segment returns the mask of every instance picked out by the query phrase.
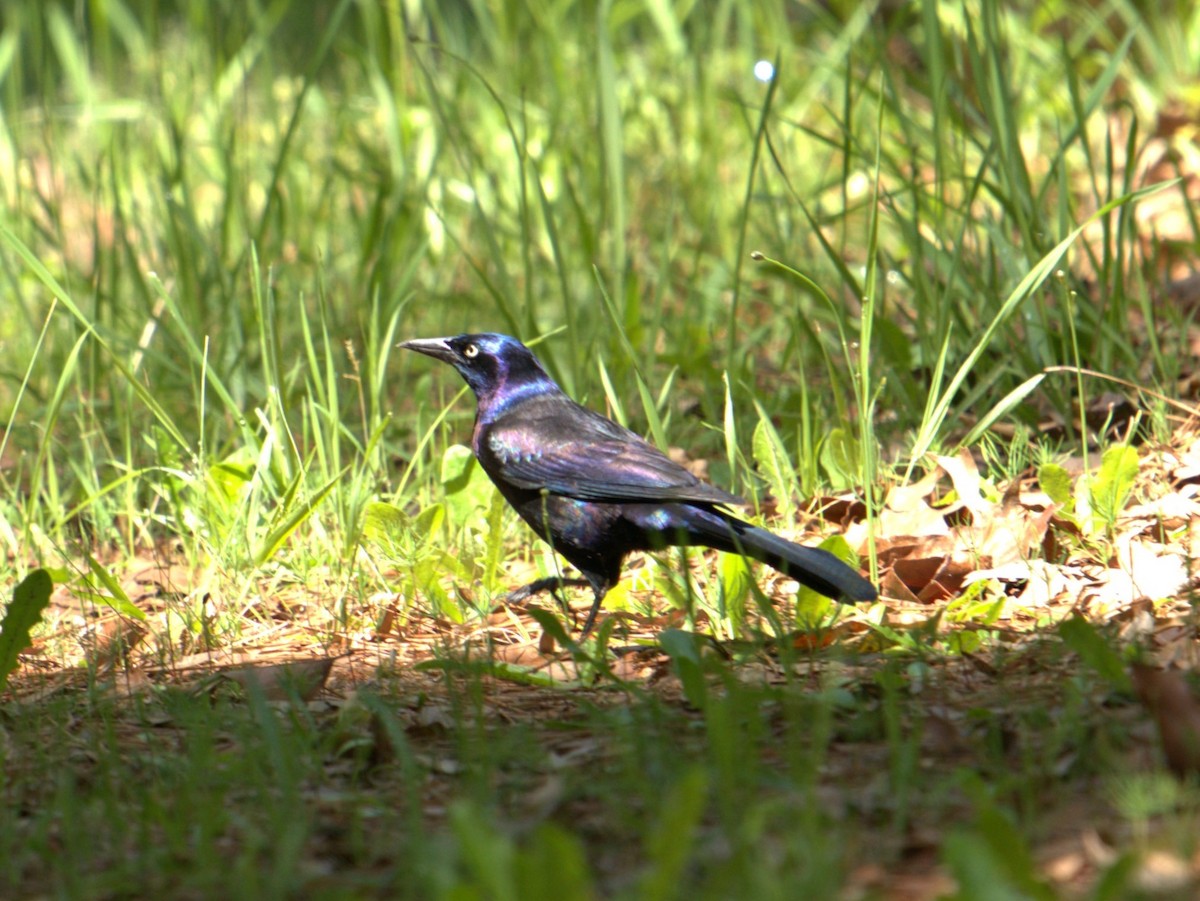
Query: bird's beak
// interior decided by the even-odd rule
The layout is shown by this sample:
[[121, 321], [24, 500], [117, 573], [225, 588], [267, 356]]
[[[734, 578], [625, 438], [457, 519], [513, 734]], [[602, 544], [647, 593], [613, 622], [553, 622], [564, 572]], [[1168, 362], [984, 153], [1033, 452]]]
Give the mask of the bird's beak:
[[457, 358], [457, 354], [451, 347], [446, 338], [434, 338], [432, 339], [414, 339], [399, 343], [396, 347], [415, 351], [440, 360], [453, 363]]

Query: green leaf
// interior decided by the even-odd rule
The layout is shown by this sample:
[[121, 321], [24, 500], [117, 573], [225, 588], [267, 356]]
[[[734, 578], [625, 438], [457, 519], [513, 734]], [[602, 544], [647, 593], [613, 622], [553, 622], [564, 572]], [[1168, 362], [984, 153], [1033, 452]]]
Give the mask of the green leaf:
[[1065, 644], [1102, 677], [1115, 689], [1123, 693], [1131, 694], [1133, 689], [1130, 678], [1119, 655], [1086, 619], [1076, 614], [1062, 622], [1058, 627], [1059, 634]]
[[162, 427], [182, 449], [189, 450], [189, 445], [154, 393], [133, 370], [122, 353], [97, 332], [89, 317], [73, 300], [34, 251], [26, 245], [4, 224], [0, 222], [0, 243], [7, 244], [59, 303], [65, 307], [104, 352], [106, 363], [122, 375], [124, 380]]
[[9, 676], [17, 667], [19, 653], [31, 644], [30, 631], [40, 621], [42, 612], [49, 603], [54, 584], [46, 569], [35, 569], [14, 589], [13, 599], [7, 608], [3, 619], [0, 623], [0, 691], [5, 687]]
[[1056, 896], [1049, 886], [1036, 877], [1037, 870], [1024, 837], [1000, 812], [989, 806], [980, 813], [977, 830], [952, 833], [946, 839], [943, 855], [958, 885], [959, 891], [951, 898], [975, 901], [1007, 901], [1022, 899], [1050, 901]]
[[275, 554], [288, 538], [313, 512], [320, 503], [340, 482], [351, 467], [347, 465], [316, 492], [313, 496], [297, 507], [277, 526], [267, 535], [255, 557], [256, 564], [260, 565], [271, 558]]
[[799, 625], [805, 628], [814, 628], [827, 619], [837, 602], [806, 586], [801, 584], [796, 598], [794, 620]]
[[692, 856], [694, 843], [707, 802], [709, 784], [707, 775], [701, 767], [695, 765], [688, 768], [668, 790], [659, 809], [659, 816], [645, 844], [650, 865], [637, 896], [646, 899], [667, 899], [679, 897], [683, 871]]
[[1013, 289], [989, 321], [978, 333], [972, 347], [950, 380], [939, 393], [931, 394], [929, 407], [911, 448], [912, 459], [920, 460], [933, 444], [961, 388], [992, 344], [993, 338], [1013, 313], [1029, 298], [1035, 295], [1041, 287], [1059, 268], [1060, 262], [1076, 239], [1096, 221], [1106, 216], [1115, 209], [1169, 187], [1171, 182], [1161, 182], [1109, 200], [1086, 220], [1077, 226], [1035, 264]]
[[635, 380], [638, 391], [647, 420], [653, 442], [660, 447], [667, 447], [668, 443], [664, 425], [656, 407], [651, 393], [640, 373], [634, 372]]
[[1051, 463], [1041, 464], [1038, 470], [1038, 481], [1041, 488], [1053, 502], [1069, 509], [1071, 497], [1071, 477], [1065, 468], [1057, 464]]
[[767, 413], [756, 401], [759, 418], [752, 436], [752, 454], [761, 474], [766, 478], [779, 507], [780, 516], [790, 521], [795, 510], [794, 495], [797, 476], [782, 442]]
[[514, 875], [515, 848], [513, 842], [496, 828], [487, 812], [470, 801], [457, 801], [450, 806], [449, 819], [455, 840], [455, 845], [473, 890], [469, 892], [461, 892], [459, 896], [465, 898], [489, 898], [505, 901], [518, 898]]
[[698, 709], [704, 709], [707, 699], [707, 684], [704, 677], [702, 661], [695, 634], [679, 629], [666, 629], [659, 634], [660, 645], [670, 658], [683, 687], [685, 696], [690, 704]]
[[440, 479], [446, 496], [445, 504], [452, 526], [457, 530], [469, 525], [477, 531], [483, 531], [487, 528], [486, 513], [490, 508], [495, 489], [487, 475], [479, 465], [470, 448], [459, 444], [448, 447], [441, 461]]
[[745, 617], [746, 601], [750, 594], [753, 575], [746, 559], [739, 554], [723, 553], [719, 555], [718, 571], [720, 595], [724, 615], [729, 621], [735, 633], [740, 633]]
[[470, 448], [463, 445], [456, 444], [448, 447], [442, 456], [440, 471], [440, 480], [444, 488], [449, 492], [461, 491], [467, 484], [472, 470], [477, 462]]
[[444, 520], [444, 507], [437, 503], [424, 508], [416, 517], [411, 517], [394, 504], [378, 501], [374, 501], [367, 504], [364, 515], [363, 535], [370, 539], [381, 543], [402, 541], [414, 533], [423, 540], [427, 540], [435, 534]]
[[1104, 452], [1100, 468], [1091, 483], [1091, 494], [1094, 516], [1100, 525], [1111, 527], [1129, 499], [1138, 470], [1138, 455], [1135, 449], [1126, 445], [1111, 447]]
[[1121, 901], [1133, 895], [1132, 885], [1141, 864], [1137, 852], [1130, 850], [1121, 855], [1102, 875], [1097, 881], [1091, 897], [1095, 901]]
[[425, 508], [415, 517], [410, 520], [411, 527], [423, 540], [427, 541], [434, 536], [441, 529], [446, 517], [445, 507], [441, 504], [434, 504]]
[[494, 588], [498, 582], [504, 547], [504, 515], [507, 503], [499, 491], [494, 491], [487, 516], [487, 536], [485, 544], [484, 583], [490, 589]]
[[919, 649], [917, 643], [911, 634], [897, 630], [886, 624], [867, 621], [867, 627], [892, 645], [914, 651]]
[[90, 593], [91, 597], [106, 604], [118, 613], [142, 621], [147, 619], [146, 613], [136, 606], [112, 574], [96, 560], [90, 554], [86, 558], [92, 573], [110, 594], [106, 595], [94, 591]]
[[861, 455], [858, 443], [851, 433], [841, 428], [833, 428], [828, 434], [819, 451], [819, 460], [835, 490], [840, 490], [858, 483]]
[[[828, 617], [837, 602], [802, 584], [796, 597], [795, 621], [808, 628], [812, 628]], [[817, 546], [828, 551], [854, 569], [858, 567], [858, 557], [843, 536], [834, 534], [825, 539]]]
[[978, 420], [975, 424], [959, 443], [959, 447], [971, 447], [975, 446], [983, 434], [991, 428], [992, 424], [1018, 405], [1024, 398], [1035, 390], [1045, 378], [1046, 373], [1040, 373], [1023, 382], [1011, 391]]
[[583, 901], [600, 897], [600, 893], [592, 884], [583, 839], [563, 826], [551, 821], [538, 826], [524, 849], [517, 856], [516, 879], [522, 898], [557, 899], [561, 901]]
[[563, 690], [579, 689], [583, 687], [584, 683], [575, 679], [560, 679], [537, 668], [497, 660], [491, 662], [490, 667], [486, 670], [486, 674], [493, 677], [514, 683]]
[[560, 647], [569, 648], [576, 647], [577, 643], [569, 635], [560, 619], [552, 612], [543, 608], [534, 606], [526, 608], [526, 612], [540, 625], [544, 632], [550, 636]]
[[207, 471], [207, 484], [219, 497], [225, 505], [239, 503], [253, 479], [254, 465], [228, 460], [213, 464]]
[[464, 622], [463, 611], [442, 586], [440, 579], [446, 571], [439, 560], [426, 557], [415, 562], [412, 566], [412, 577], [415, 584], [436, 613], [456, 623]]
[[409, 524], [409, 517], [395, 505], [389, 503], [374, 501], [367, 504], [364, 514], [363, 535], [370, 541], [381, 544], [398, 542], [403, 536]]

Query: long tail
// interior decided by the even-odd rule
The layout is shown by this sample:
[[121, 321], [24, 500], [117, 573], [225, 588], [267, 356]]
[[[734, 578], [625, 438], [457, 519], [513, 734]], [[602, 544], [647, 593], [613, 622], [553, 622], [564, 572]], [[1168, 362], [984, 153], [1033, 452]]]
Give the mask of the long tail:
[[722, 551], [739, 553], [765, 563], [818, 592], [833, 599], [847, 598], [854, 601], [871, 601], [877, 598], [877, 591], [869, 581], [828, 551], [796, 544], [765, 530], [730, 516], [696, 507], [687, 507], [688, 543], [706, 545]]

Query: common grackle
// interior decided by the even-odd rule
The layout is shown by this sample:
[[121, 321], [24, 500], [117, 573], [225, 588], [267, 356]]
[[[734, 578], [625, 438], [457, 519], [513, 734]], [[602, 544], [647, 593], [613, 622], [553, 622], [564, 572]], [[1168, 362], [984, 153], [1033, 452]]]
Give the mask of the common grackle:
[[510, 336], [489, 333], [407, 341], [398, 345], [449, 363], [461, 374], [477, 397], [472, 447], [481, 466], [517, 513], [545, 540], [581, 572], [585, 579], [544, 578], [511, 593], [507, 600], [517, 603], [540, 591], [556, 591], [567, 586], [590, 586], [595, 596], [582, 632], [589, 634], [605, 595], [619, 580], [622, 562], [629, 553], [681, 545], [700, 545], [744, 555], [766, 563], [826, 596], [863, 601], [878, 597], [872, 584], [828, 551], [796, 544], [726, 513], [725, 506], [746, 504], [741, 498], [703, 482], [634, 433], [571, 400], [548, 375], [528, 347]]

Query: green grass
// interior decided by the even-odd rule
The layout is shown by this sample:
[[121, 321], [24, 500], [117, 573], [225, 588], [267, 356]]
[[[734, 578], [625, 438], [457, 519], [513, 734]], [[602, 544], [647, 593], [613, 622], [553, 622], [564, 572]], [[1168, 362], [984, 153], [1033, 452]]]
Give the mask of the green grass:
[[[443, 646], [399, 655], [443, 663], [418, 677], [372, 649], [380, 686], [365, 692], [366, 719], [251, 697], [202, 701], [164, 686], [113, 699], [60, 605], [38, 634], [46, 667], [86, 666], [85, 689], [7, 703], [0, 715], [0, 771], [14, 817], [0, 823], [1, 894], [206, 896], [235, 876], [247, 897], [835, 896], [859, 879], [863, 862], [901, 866], [914, 830], [970, 826], [933, 854], [968, 896], [991, 879], [1035, 897], [1047, 890], [1025, 857], [1049, 831], [1038, 804], [1069, 756], [1067, 797], [1076, 797], [1128, 751], [1103, 705], [1126, 697], [1086, 670], [1028, 704], [973, 705], [957, 694], [967, 633], [977, 653], [1008, 654], [983, 601], [971, 596], [945, 614], [968, 633], [893, 629], [883, 609], [863, 613], [880, 645], [845, 648], [827, 604], [774, 605], [737, 560], [700, 561], [687, 579], [675, 554], [646, 562], [610, 599], [645, 615], [680, 609], [736, 650], [725, 660], [681, 630], [663, 634], [665, 694], [618, 673], [603, 644], [574, 649], [580, 697], [534, 683], [520, 701], [550, 695], [553, 713], [512, 724], [496, 714], [495, 674], [537, 682], [520, 667], [465, 663], [450, 624], [472, 630], [509, 587], [556, 567], [463, 456], [472, 407], [453, 374], [392, 353], [402, 338], [501, 329], [530, 342], [570, 395], [707, 464], [713, 482], [774, 505], [773, 528], [793, 530], [804, 498], [853, 491], [876, 516], [885, 487], [918, 477], [934, 454], [983, 445], [992, 486], [1059, 451], [1097, 455], [1079, 415], [1109, 385], [1049, 367], [1086, 367], [1170, 394], [1188, 367], [1189, 313], [1161, 290], [1194, 257], [1200, 229], [1185, 192], [1194, 175], [1195, 149], [1165, 122], [1196, 113], [1194, 55], [1200, 17], [1189, 5], [997, 4], [585, 3], [227, 4], [11, 0], [0, 47], [0, 586], [45, 565], [92, 614], [109, 611], [146, 561], [172, 561], [185, 576], [150, 602], [145, 657], [168, 667], [194, 653], [227, 654], [292, 627], [315, 649], [360, 649], [390, 603], [413, 635], [436, 623]], [[951, 692], [970, 723], [962, 748], [929, 750], [927, 697]], [[794, 617], [834, 628], [831, 649], [792, 648]], [[1063, 422], [1058, 446], [1023, 446], [1049, 416]], [[416, 722], [431, 703], [449, 712], [434, 729]], [[987, 429], [998, 422], [1018, 428], [1007, 449]], [[1048, 633], [1037, 657], [1057, 661], [1061, 645]], [[1110, 878], [1110, 898], [1129, 888], [1117, 861]], [[772, 83], [753, 77], [758, 59], [775, 61]]]
[[[414, 673], [385, 693], [363, 689], [343, 707], [266, 701], [261, 697], [168, 688], [121, 700], [104, 691], [49, 698], [31, 715], [7, 717], [6, 800], [23, 814], [0, 827], [8, 892], [84, 896], [233, 893], [244, 897], [434, 897], [456, 891], [482, 891], [486, 897], [549, 896], [560, 890], [585, 898], [595, 889], [636, 897], [671, 897], [685, 890], [707, 897], [831, 896], [865, 858], [901, 853], [908, 827], [958, 822], [973, 806], [981, 816], [1015, 816], [1006, 839], [1019, 844], [1043, 836], [1037, 787], [1060, 782], [1061, 753], [1087, 751], [1069, 778], [1093, 778], [1118, 730], [1093, 728], [1086, 698], [1069, 691], [1059, 722], [1051, 727], [1041, 706], [998, 705], [968, 744], [935, 766], [921, 760], [931, 746], [921, 700], [907, 696], [905, 665], [877, 660], [857, 678], [821, 691], [798, 684], [747, 685], [723, 667], [705, 664], [717, 681], [700, 712], [634, 689], [625, 699], [600, 690], [546, 699], [555, 712], [529, 724], [506, 723], [477, 679], [446, 684]], [[389, 736], [385, 762], [366, 766], [380, 735]], [[877, 766], [863, 766], [856, 749], [887, 749]], [[950, 683], [928, 669], [925, 691], [938, 696]], [[374, 714], [373, 729], [345, 713], [352, 704]], [[59, 853], [74, 866], [45, 867]], [[1007, 730], [1006, 748], [991, 728]]]

